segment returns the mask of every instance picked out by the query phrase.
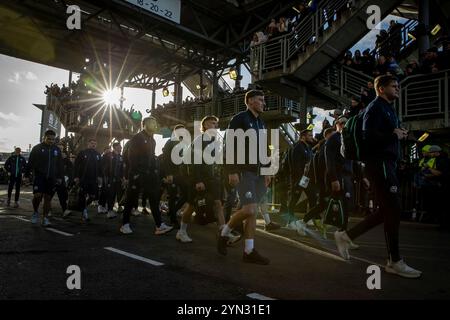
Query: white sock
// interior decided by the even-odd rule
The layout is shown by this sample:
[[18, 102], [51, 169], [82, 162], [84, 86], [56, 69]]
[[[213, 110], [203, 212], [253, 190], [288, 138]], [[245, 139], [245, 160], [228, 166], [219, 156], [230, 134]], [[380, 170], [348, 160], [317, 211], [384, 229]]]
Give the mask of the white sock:
[[264, 213], [263, 216], [266, 225], [271, 223], [271, 221], [270, 217], [268, 213]]
[[227, 225], [229, 224], [227, 224], [222, 228], [221, 235], [222, 236], [229, 236], [232, 229]]
[[189, 225], [183, 222], [181, 222], [180, 227], [180, 231], [185, 232], [187, 231], [187, 225]]
[[244, 250], [246, 254], [250, 254], [253, 251], [254, 247], [254, 239], [245, 239], [245, 245]]

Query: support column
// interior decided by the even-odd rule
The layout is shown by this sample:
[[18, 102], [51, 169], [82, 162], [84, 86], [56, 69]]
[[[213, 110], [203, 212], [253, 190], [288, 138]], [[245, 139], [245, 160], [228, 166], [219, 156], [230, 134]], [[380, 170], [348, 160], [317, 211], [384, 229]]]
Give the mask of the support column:
[[430, 45], [429, 34], [428, 36], [429, 28], [429, 21], [430, 17], [429, 6], [429, 0], [419, 0], [419, 12], [418, 14], [419, 18], [418, 35], [418, 41], [419, 57], [429, 49]]
[[155, 88], [152, 88], [152, 97], [151, 106], [151, 110], [154, 110], [156, 106], [156, 92]]
[[238, 90], [240, 88], [241, 84], [241, 78], [242, 80], [241, 71], [241, 64], [238, 64], [236, 67], [237, 79], [236, 77], [235, 84], [235, 90]]
[[212, 93], [212, 98], [213, 104], [211, 112], [213, 114], [220, 118], [221, 118], [221, 110], [219, 110], [218, 99], [218, 86], [219, 88], [218, 81], [217, 70], [214, 70], [213, 73]]
[[122, 85], [120, 88], [121, 93], [120, 98], [120, 108], [123, 109], [124, 93], [124, 88]]
[[200, 87], [199, 91], [200, 99], [203, 99], [204, 90], [203, 81], [203, 69], [202, 69], [199, 74], [200, 84], [199, 82]]
[[300, 126], [303, 130], [304, 129], [307, 127], [307, 91], [306, 87], [302, 86], [299, 90], [301, 96], [300, 97], [300, 109], [299, 116]]

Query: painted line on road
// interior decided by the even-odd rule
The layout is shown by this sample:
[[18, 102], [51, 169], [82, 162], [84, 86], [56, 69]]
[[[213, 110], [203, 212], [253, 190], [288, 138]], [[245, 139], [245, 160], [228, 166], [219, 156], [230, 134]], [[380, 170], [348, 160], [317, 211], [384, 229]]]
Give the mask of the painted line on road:
[[104, 249], [123, 255], [128, 257], [134, 259], [150, 264], [156, 266], [163, 266], [164, 264], [160, 262], [143, 257], [133, 254], [117, 249], [110, 247], [104, 247]]
[[16, 219], [28, 222], [31, 222], [31, 220], [16, 216], [13, 216], [13, 218], [17, 218]]
[[75, 236], [72, 234], [68, 233], [52, 228], [46, 227], [45, 229], [49, 231], [53, 231], [52, 232], [60, 234], [66, 236]]
[[277, 300], [257, 293], [249, 293], [251, 294], [247, 294], [246, 296], [252, 299], [259, 300]]
[[289, 243], [301, 248], [311, 253], [317, 254], [321, 256], [343, 262], [347, 262], [347, 260], [345, 260], [341, 257], [337, 255], [318, 249], [304, 244], [302, 243], [285, 237], [271, 233], [263, 230], [257, 229], [257, 232], [259, 232], [269, 236], [270, 237], [282, 240]]

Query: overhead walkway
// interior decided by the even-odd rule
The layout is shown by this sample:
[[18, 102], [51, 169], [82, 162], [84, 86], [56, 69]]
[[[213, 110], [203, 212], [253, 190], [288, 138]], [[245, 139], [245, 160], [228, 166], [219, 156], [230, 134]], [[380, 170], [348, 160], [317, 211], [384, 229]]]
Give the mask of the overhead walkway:
[[[242, 111], [246, 110], [246, 106], [244, 102], [245, 93], [239, 93], [220, 99], [217, 104], [217, 108], [214, 107], [213, 101], [202, 103], [185, 103], [181, 105], [180, 113], [177, 117], [177, 104], [172, 104], [152, 110], [152, 115], [156, 116], [162, 125], [170, 127], [180, 122], [185, 124], [188, 128], [192, 126], [194, 121], [200, 121], [204, 116], [212, 114], [218, 116], [220, 120], [219, 125], [221, 129], [225, 129], [233, 116]], [[277, 128], [283, 123], [297, 121], [300, 111], [300, 106], [298, 102], [275, 95], [265, 95], [266, 105], [266, 109], [262, 116], [262, 118], [270, 128]]]
[[[368, 17], [367, 8], [372, 5], [377, 5], [380, 9], [381, 19], [387, 16], [401, 1], [383, 0], [363, 0], [351, 2], [344, 0], [324, 0], [319, 2], [317, 9], [304, 18], [295, 28], [292, 32], [281, 37], [275, 38], [266, 43], [252, 48], [250, 65], [254, 78], [259, 84], [284, 96], [304, 97], [305, 91], [311, 81], [317, 77], [329, 64], [338, 60], [342, 53], [353, 45], [365, 35], [368, 31], [366, 24]], [[351, 7], [349, 3], [355, 3]]]
[[[202, 91], [202, 96], [207, 97], [213, 97], [214, 78], [213, 73], [208, 70], [204, 70], [201, 78], [199, 73], [192, 75], [184, 80], [183, 83], [195, 97], [200, 97], [200, 85], [203, 83], [204, 87]], [[223, 77], [218, 77], [217, 80], [218, 87], [217, 85], [218, 92], [223, 93], [228, 92], [232, 92], [233, 90]]]
[[[410, 76], [400, 81], [400, 97], [396, 102], [396, 109], [403, 124], [407, 126], [409, 130], [450, 130], [450, 122], [449, 115], [450, 69], [435, 73]], [[314, 83], [316, 92], [349, 106], [351, 95], [360, 97], [361, 91], [361, 87], [366, 87], [367, 81], [372, 79], [372, 78], [360, 72], [345, 66], [334, 64], [322, 73]]]

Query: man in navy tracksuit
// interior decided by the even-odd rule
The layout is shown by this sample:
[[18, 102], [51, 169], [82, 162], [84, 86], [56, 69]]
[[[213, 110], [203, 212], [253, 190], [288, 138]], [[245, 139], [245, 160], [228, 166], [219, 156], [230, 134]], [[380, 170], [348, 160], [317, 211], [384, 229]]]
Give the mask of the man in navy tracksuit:
[[19, 208], [19, 203], [20, 189], [22, 181], [22, 175], [26, 168], [27, 163], [25, 158], [21, 154], [21, 150], [18, 146], [13, 154], [8, 158], [5, 163], [5, 168], [8, 173], [10, 177], [9, 185], [8, 190], [8, 195], [7, 206], [9, 207], [10, 205], [12, 193], [15, 184], [15, 199], [14, 208]]
[[[271, 179], [270, 176], [261, 175], [261, 167], [263, 167], [258, 151], [263, 145], [259, 146], [259, 134], [265, 129], [265, 125], [260, 116], [264, 111], [265, 102], [263, 92], [259, 90], [249, 90], [245, 96], [245, 103], [247, 106], [247, 110], [239, 113], [231, 119], [226, 135], [232, 134], [230, 130], [236, 130], [241, 129], [245, 132], [255, 131], [258, 141], [256, 146], [257, 152], [253, 155], [248, 155], [251, 148], [249, 141], [245, 139], [244, 147], [245, 153], [245, 164], [237, 164], [236, 160], [238, 147], [235, 142], [234, 149], [226, 145], [226, 153], [232, 152], [235, 159], [234, 164], [225, 166], [228, 174], [228, 180], [231, 187], [237, 187], [242, 207], [242, 208], [235, 212], [228, 223], [223, 227], [218, 240], [217, 247], [219, 254], [227, 255], [227, 246], [231, 233], [232, 229], [238, 227], [245, 220], [245, 238], [243, 258], [243, 262], [265, 265], [270, 263], [269, 259], [260, 255], [254, 248], [254, 239], [256, 227], [256, 217], [258, 205], [265, 194]], [[252, 163], [250, 157], [257, 155], [256, 164]]]
[[402, 260], [399, 251], [399, 232], [401, 208], [401, 202], [398, 178], [396, 172], [396, 166], [399, 159], [400, 147], [399, 140], [406, 139], [408, 132], [400, 128], [399, 121], [394, 108], [393, 103], [399, 94], [399, 87], [396, 77], [384, 75], [375, 78], [375, 89], [378, 97], [370, 103], [365, 110], [363, 124], [363, 137], [368, 146], [366, 166], [368, 179], [372, 185], [379, 200], [379, 210], [372, 214], [348, 231], [336, 231], [335, 238], [338, 249], [344, 259], [350, 259], [348, 252], [351, 241], [378, 225], [384, 222], [385, 236], [389, 258], [385, 270], [392, 273], [408, 278], [416, 278], [421, 276], [421, 272], [410, 267]]
[[158, 123], [154, 117], [147, 117], [142, 120], [142, 130], [130, 139], [127, 149], [125, 162], [128, 164], [125, 171], [125, 176], [128, 180], [128, 184], [126, 192], [126, 201], [123, 213], [123, 222], [119, 232], [126, 234], [134, 233], [130, 226], [130, 216], [133, 206], [137, 204], [139, 195], [141, 191], [149, 196], [149, 201], [152, 215], [154, 219], [156, 228], [155, 235], [162, 235], [172, 230], [173, 226], [168, 226], [162, 221], [161, 214], [159, 207], [160, 199], [160, 174], [161, 174], [155, 153], [156, 142], [153, 136], [158, 129]]
[[33, 173], [33, 190], [34, 196], [32, 200], [34, 212], [31, 220], [32, 224], [37, 224], [39, 217], [38, 209], [42, 198], [44, 198], [42, 223], [43, 227], [51, 225], [47, 217], [51, 207], [51, 200], [55, 192], [56, 185], [62, 183], [63, 175], [63, 163], [60, 149], [55, 145], [56, 133], [51, 130], [47, 130], [44, 135], [44, 141], [32, 148], [30, 155], [25, 176], [29, 178], [32, 171]]
[[80, 152], [77, 156], [74, 167], [75, 173], [74, 182], [80, 186], [79, 199], [79, 207], [82, 211], [82, 219], [86, 222], [89, 220], [87, 206], [96, 199], [98, 192], [98, 188], [102, 183], [101, 155], [96, 150], [97, 143], [95, 139], [89, 139], [88, 144], [88, 148]]
[[106, 155], [103, 161], [103, 167], [105, 192], [107, 201], [107, 209], [108, 211], [107, 218], [114, 218], [117, 216], [113, 209], [116, 200], [116, 196], [119, 200], [122, 194], [122, 189], [124, 182], [124, 165], [123, 158], [121, 154], [122, 148], [119, 142], [115, 142], [113, 145], [113, 152]]

